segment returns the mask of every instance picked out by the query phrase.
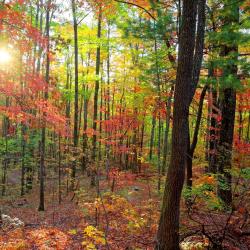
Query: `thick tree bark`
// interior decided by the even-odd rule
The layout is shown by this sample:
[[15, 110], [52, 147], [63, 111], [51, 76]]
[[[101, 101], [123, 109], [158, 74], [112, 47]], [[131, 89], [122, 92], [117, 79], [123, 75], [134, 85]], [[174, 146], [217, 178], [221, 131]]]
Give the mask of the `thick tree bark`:
[[168, 169], [167, 177], [160, 220], [157, 237], [157, 244], [156, 249], [163, 250], [179, 250], [179, 226], [180, 204], [181, 194], [183, 186], [185, 174], [185, 169], [188, 135], [188, 114], [190, 99], [189, 95], [192, 81], [193, 63], [195, 40], [196, 15], [197, 1], [183, 1], [183, 6], [182, 27], [180, 36], [177, 75], [174, 100], [173, 123], [172, 146], [172, 152], [170, 165]]
[[222, 121], [220, 134], [220, 138], [218, 148], [218, 172], [220, 176], [219, 178], [218, 191], [218, 196], [224, 201], [226, 205], [230, 206], [232, 201], [232, 192], [231, 185], [232, 177], [230, 172], [231, 168], [232, 146], [233, 142], [234, 126], [235, 115], [236, 105], [236, 90], [229, 88], [223, 91], [224, 97], [222, 105]]
[[[220, 199], [224, 202], [226, 206], [231, 206], [232, 200], [232, 184], [231, 167], [232, 153], [234, 134], [235, 115], [236, 109], [236, 90], [232, 87], [227, 87], [223, 89], [223, 94], [221, 104], [222, 117], [221, 124], [220, 136], [218, 148], [218, 170], [219, 176], [218, 191], [218, 195]], [[235, 25], [239, 23], [239, 9], [236, 3], [232, 1], [232, 5], [230, 8], [230, 13], [224, 20], [226, 24], [230, 23], [231, 25]], [[232, 59], [236, 62], [238, 58], [237, 59], [238, 49], [238, 45], [234, 44], [235, 45], [223, 45], [222, 50], [222, 56], [226, 57], [231, 55], [231, 53], [235, 54]], [[237, 63], [230, 65], [230, 64], [224, 68], [224, 75], [234, 75], [237, 79]]]
[[[205, 25], [206, 19], [205, 12], [206, 0], [198, 0], [197, 11], [198, 19], [196, 35], [195, 49], [194, 60], [193, 70], [193, 74], [190, 93], [189, 100], [189, 106], [191, 103], [194, 95], [199, 81], [201, 65], [202, 65], [203, 53], [204, 45]], [[197, 143], [197, 141], [196, 140], [195, 144], [190, 145], [190, 131], [188, 126], [189, 134], [188, 138], [187, 157], [187, 184], [190, 188], [192, 185], [192, 163], [194, 151]], [[196, 130], [198, 127], [198, 131], [194, 130], [197, 135], [198, 135], [201, 117], [198, 116], [196, 126]], [[202, 103], [201, 110], [198, 112], [202, 113], [203, 101], [202, 99]], [[197, 140], [196, 135], [195, 134], [193, 138]], [[204, 95], [203, 100], [206, 92], [205, 88], [205, 93], [203, 92]], [[192, 148], [190, 147], [195, 146]]]
[[200, 71], [202, 63], [203, 57], [204, 42], [205, 34], [205, 29], [206, 17], [205, 12], [206, 4], [206, 0], [196, 0], [198, 1], [197, 10], [198, 18], [196, 35], [195, 50], [194, 58], [193, 75], [190, 94], [190, 98], [189, 100], [191, 105], [191, 103], [194, 95], [199, 81], [200, 75]]

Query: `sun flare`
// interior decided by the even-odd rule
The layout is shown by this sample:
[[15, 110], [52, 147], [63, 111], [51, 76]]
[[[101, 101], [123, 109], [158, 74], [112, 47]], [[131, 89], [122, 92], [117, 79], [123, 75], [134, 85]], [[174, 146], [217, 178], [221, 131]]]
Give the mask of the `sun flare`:
[[11, 60], [11, 56], [9, 52], [7, 50], [0, 48], [0, 63], [1, 65], [9, 63]]

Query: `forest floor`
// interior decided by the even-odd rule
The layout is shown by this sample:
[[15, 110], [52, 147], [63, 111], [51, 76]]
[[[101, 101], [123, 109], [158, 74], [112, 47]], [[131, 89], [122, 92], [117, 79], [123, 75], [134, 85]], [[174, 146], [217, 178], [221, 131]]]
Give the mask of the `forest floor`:
[[38, 210], [39, 198], [37, 194], [39, 194], [38, 186], [33, 189], [31, 193], [25, 195], [24, 197], [15, 199], [6, 199], [4, 203], [5, 209], [4, 213], [8, 214], [11, 218], [16, 217], [25, 223], [24, 228], [13, 229], [10, 227], [1, 232], [0, 245], [0, 249], [20, 249], [15, 247], [19, 246], [22, 249], [81, 249], [81, 236], [80, 238], [76, 235], [73, 236], [69, 234], [69, 231], [76, 228], [85, 228], [83, 214], [75, 203], [70, 200], [71, 193], [64, 198], [61, 204], [58, 203], [58, 199], [53, 191], [52, 181], [48, 183], [51, 184], [47, 186], [45, 200], [46, 208], [44, 212], [39, 212]]
[[[80, 175], [77, 184], [78, 192], [66, 192], [66, 187], [64, 186], [61, 205], [58, 202], [57, 179], [47, 179], [45, 197], [45, 211], [40, 213], [37, 209], [39, 202], [39, 187], [36, 183], [32, 190], [23, 197], [17, 197], [12, 194], [1, 200], [1, 204], [4, 213], [12, 217], [17, 217], [25, 223], [24, 228], [5, 228], [0, 231], [0, 249], [7, 250], [23, 249], [60, 250], [95, 249], [92, 245], [99, 245], [98, 249], [130, 250], [135, 249], [149, 250], [154, 249], [155, 239], [160, 212], [160, 202], [163, 193], [157, 194], [157, 178], [156, 173], [150, 172], [138, 175], [126, 172], [117, 172], [114, 179], [107, 180], [103, 174], [100, 178], [100, 195], [97, 199], [97, 187], [90, 187], [90, 178], [85, 175]], [[201, 225], [210, 225], [210, 232], [223, 230], [223, 226], [227, 222], [228, 216], [223, 213], [214, 213], [206, 214], [201, 207], [192, 216], [192, 221], [188, 216], [184, 202], [182, 208], [182, 233], [187, 236], [194, 234], [192, 240], [206, 242], [208, 238], [197, 236], [195, 232], [201, 230]], [[247, 232], [250, 231], [250, 219], [242, 211], [231, 217], [228, 226], [232, 240], [226, 249], [237, 250], [249, 249], [250, 243], [250, 237], [241, 235], [238, 229], [243, 222]], [[13, 190], [18, 187], [18, 174], [14, 171], [9, 177]], [[102, 231], [94, 230], [88, 226], [94, 226]], [[194, 222], [201, 221], [200, 225]], [[195, 249], [207, 249], [205, 248], [191, 248]], [[87, 228], [92, 231], [88, 233]], [[105, 235], [100, 233], [105, 231]]]
[[[96, 205], [97, 209], [93, 209], [96, 203], [96, 187], [90, 187], [90, 178], [82, 175], [78, 180], [78, 192], [74, 193], [63, 194], [61, 204], [58, 203], [57, 182], [52, 179], [48, 179], [46, 184], [45, 203], [46, 208], [44, 212], [40, 212], [37, 210], [39, 202], [39, 186], [35, 184], [32, 190], [24, 196], [16, 198], [15, 196], [11, 195], [1, 200], [1, 206], [4, 208], [2, 212], [12, 218], [16, 217], [25, 223], [25, 227], [14, 229], [10, 227], [0, 231], [0, 249], [8, 250], [21, 249], [56, 249], [60, 250], [67, 249], [89, 249], [81, 244], [84, 240], [84, 229], [90, 225], [97, 225], [105, 230], [107, 219], [101, 206]], [[107, 207], [105, 212], [108, 213], [109, 226], [113, 230], [109, 230], [108, 241], [112, 247], [105, 245], [99, 249], [130, 249], [130, 246], [136, 245], [142, 249], [153, 249], [154, 238], [152, 238], [156, 231], [157, 218], [159, 214], [157, 210], [153, 219], [154, 227], [149, 228], [145, 224], [145, 228], [142, 232], [139, 219], [143, 209], [145, 213], [151, 213], [149, 205], [159, 210], [159, 195], [150, 190], [152, 185], [139, 178], [132, 174], [125, 177], [117, 178], [115, 184], [111, 181], [107, 182], [103, 176], [100, 181], [100, 185], [101, 193], [110, 192], [112, 185], [115, 190], [113, 198], [113, 207], [108, 204], [108, 200], [105, 201]], [[9, 177], [9, 184], [13, 185], [19, 179], [14, 171]], [[139, 212], [133, 215], [129, 214], [124, 215], [123, 213], [127, 208], [131, 214]], [[121, 230], [124, 222], [126, 226]], [[123, 195], [126, 199], [121, 198]], [[129, 224], [131, 220], [133, 223]]]

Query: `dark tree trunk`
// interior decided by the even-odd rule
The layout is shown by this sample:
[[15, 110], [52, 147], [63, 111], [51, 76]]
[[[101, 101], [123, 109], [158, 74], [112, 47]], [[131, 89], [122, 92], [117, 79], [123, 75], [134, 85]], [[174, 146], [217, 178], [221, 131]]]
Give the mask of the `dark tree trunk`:
[[161, 186], [161, 130], [162, 124], [160, 116], [160, 115], [159, 113], [158, 122], [158, 135], [157, 152], [157, 162], [158, 178], [158, 188], [157, 186], [158, 192], [160, 192]]
[[[40, 33], [43, 33], [43, 13], [42, 9], [43, 5], [43, 0], [40, 0], [39, 2], [40, 6], [40, 10], [39, 25], [39, 29]], [[39, 45], [38, 50], [38, 55], [36, 69], [37, 73], [40, 73], [41, 67], [41, 61], [43, 48]]]
[[[211, 127], [210, 129], [211, 123], [211, 122], [212, 102], [212, 86], [213, 85], [209, 84], [208, 91], [208, 98], [207, 115], [207, 122], [206, 127], [207, 125], [206, 131], [206, 135], [205, 140], [206, 146], [205, 157], [206, 161], [209, 161], [209, 149], [210, 137], [210, 133]], [[210, 80], [213, 76], [213, 65], [211, 62], [208, 67], [208, 78], [209, 82]], [[205, 167], [205, 172], [208, 172], [209, 168], [210, 167]]]
[[[205, 26], [206, 19], [205, 12], [206, 0], [198, 0], [197, 10], [198, 16], [197, 30], [196, 34], [195, 51], [194, 58], [193, 73], [190, 93], [189, 100], [189, 106], [191, 103], [194, 95], [199, 81], [201, 65], [202, 65], [203, 53], [204, 44]], [[200, 103], [197, 120], [195, 130], [195, 132], [192, 145], [190, 145], [190, 132], [189, 127], [188, 125], [189, 134], [188, 138], [187, 157], [187, 184], [190, 188], [192, 185], [192, 164], [194, 151], [197, 143], [197, 138], [199, 130], [201, 117], [202, 113], [203, 103], [207, 88], [206, 86], [202, 94], [203, 96]]]
[[[161, 186], [161, 130], [162, 124], [160, 115], [160, 111], [159, 113], [158, 122], [158, 133], [157, 152], [157, 160], [158, 178], [158, 192], [160, 192]], [[160, 110], [161, 97], [161, 93], [160, 84], [161, 83], [160, 78], [159, 66], [158, 57], [158, 47], [156, 33], [156, 28], [155, 31], [155, 39], [154, 48], [155, 58], [156, 76], [156, 82], [158, 98], [157, 103], [158, 101], [157, 109]]]
[[[218, 191], [218, 195], [220, 199], [224, 202], [226, 206], [231, 206], [232, 200], [232, 188], [231, 184], [232, 180], [231, 171], [232, 149], [233, 147], [234, 131], [235, 118], [236, 106], [236, 90], [232, 87], [228, 87], [223, 89], [223, 94], [221, 104], [222, 117], [221, 124], [220, 137], [218, 147], [218, 172], [219, 176]], [[227, 26], [229, 22], [232, 26], [238, 24], [239, 20], [239, 10], [238, 5], [234, 3], [230, 9], [230, 14], [224, 19]], [[237, 45], [224, 45], [222, 48], [222, 56], [226, 57], [232, 53], [236, 55], [232, 57], [235, 62], [237, 61], [238, 47]], [[234, 75], [237, 79], [237, 64], [229, 65], [224, 69], [224, 75]]]
[[196, 123], [194, 132], [193, 139], [190, 149], [192, 154], [194, 153], [198, 140], [199, 129], [200, 127], [202, 117], [203, 105], [206, 94], [207, 88], [208, 90], [208, 85], [205, 85], [202, 91], [200, 98], [198, 110]]
[[22, 124], [21, 131], [22, 138], [21, 143], [22, 156], [21, 171], [21, 195], [22, 197], [25, 193], [25, 174], [26, 170], [25, 165], [25, 154], [26, 142], [24, 138], [25, 136], [25, 126], [26, 125]]
[[[4, 117], [3, 126], [3, 135], [5, 138], [5, 157], [2, 162], [2, 196], [5, 196], [6, 192], [6, 188], [7, 170], [9, 161], [8, 158], [8, 135], [9, 121], [8, 117]], [[8, 106], [9, 100], [8, 96], [6, 99], [6, 106]]]
[[[100, 102], [99, 120], [100, 121], [99, 130], [99, 134], [100, 134], [99, 138], [101, 141], [102, 137], [102, 128], [103, 112], [102, 110], [103, 106], [103, 91], [101, 88], [100, 99], [101, 99]], [[98, 162], [102, 160], [102, 146], [101, 148], [102, 144], [100, 140], [99, 142], [98, 157]]]
[[230, 206], [232, 201], [231, 179], [232, 179], [230, 171], [231, 169], [232, 146], [233, 142], [234, 124], [235, 117], [236, 101], [236, 91], [230, 88], [223, 91], [224, 97], [222, 104], [222, 122], [221, 127], [220, 138], [218, 148], [218, 172], [220, 176], [219, 179], [218, 192], [218, 196], [224, 201], [226, 205]]
[[8, 161], [7, 159], [3, 159], [2, 164], [2, 196], [5, 196], [6, 192], [6, 185], [7, 173]]
[[[71, 72], [69, 64], [70, 64], [69, 59], [68, 59], [66, 68], [67, 67], [66, 84], [66, 88], [67, 92], [70, 92], [71, 90], [71, 85], [72, 85], [71, 81], [72, 77], [71, 76]], [[67, 119], [67, 127], [69, 133], [70, 125], [70, 117], [71, 105], [71, 101], [69, 100], [66, 101], [66, 106], [65, 115]]]
[[243, 112], [242, 107], [243, 99], [241, 95], [240, 98], [238, 107], [239, 115], [239, 123], [238, 136], [239, 140], [242, 140], [244, 132], [243, 127], [244, 129], [243, 124]]
[[58, 200], [59, 204], [61, 204], [62, 198], [62, 190], [61, 179], [62, 175], [61, 162], [61, 136], [59, 133], [58, 138]]
[[164, 148], [163, 153], [162, 170], [162, 175], [165, 175], [167, 163], [168, 148], [169, 138], [169, 131], [170, 123], [171, 111], [172, 99], [174, 90], [174, 86], [172, 86], [170, 92], [170, 96], [168, 98], [166, 105], [166, 111], [167, 109], [166, 116], [166, 126], [164, 136]]
[[[44, 112], [43, 114], [42, 129], [40, 153], [40, 198], [38, 211], [44, 211], [45, 209], [44, 198], [44, 188], [45, 168], [45, 157], [46, 129], [46, 113]], [[51, 0], [48, 0], [46, 8], [46, 36], [48, 40], [47, 46], [46, 63], [46, 74], [45, 79], [48, 84], [49, 84], [50, 62], [49, 52], [50, 48], [49, 44], [50, 30], [50, 11], [51, 5], [50, 7]], [[47, 86], [44, 95], [45, 100], [48, 100], [48, 88]]]
[[205, 16], [206, 0], [196, 0], [198, 1], [197, 10], [198, 15], [197, 30], [196, 34], [195, 51], [194, 57], [193, 76], [191, 85], [191, 89], [189, 97], [190, 105], [191, 103], [194, 95], [199, 81], [200, 75], [200, 71], [202, 63], [203, 57], [204, 42], [205, 32], [206, 14]]
[[183, 8], [182, 25], [180, 37], [177, 73], [174, 101], [173, 122], [172, 147], [172, 152], [170, 165], [168, 169], [166, 184], [164, 193], [163, 202], [157, 237], [157, 244], [156, 249], [163, 250], [179, 250], [179, 227], [180, 205], [181, 194], [183, 186], [185, 174], [185, 169], [188, 135], [188, 114], [190, 99], [189, 95], [192, 81], [193, 63], [195, 40], [196, 14], [197, 2], [195, 1], [183, 1]]
[[152, 124], [151, 129], [150, 144], [150, 149], [149, 156], [150, 160], [152, 160], [153, 152], [155, 132], [156, 120], [155, 114], [153, 114], [152, 117]]
[[217, 133], [218, 126], [216, 116], [221, 115], [217, 112], [220, 110], [216, 107], [218, 106], [217, 99], [217, 91], [211, 87], [210, 89], [212, 97], [211, 103], [210, 114], [210, 124], [208, 140], [209, 141], [208, 156], [209, 165], [208, 170], [209, 173], [213, 173], [213, 174], [217, 173], [216, 159], [216, 155], [218, 140], [218, 131]]
[[[40, 0], [37, 0], [36, 3], [36, 7], [35, 22], [35, 26], [38, 30], [39, 19], [40, 9]], [[36, 71], [36, 67], [37, 53], [37, 42], [35, 42], [33, 52], [33, 73], [34, 75]]]
[[[107, 47], [108, 51], [107, 56], [107, 89], [106, 96], [107, 94], [106, 103], [106, 107], [107, 111], [105, 120], [110, 120], [110, 63], [111, 65], [110, 58], [111, 54], [110, 41], [110, 35], [111, 31], [110, 22], [109, 20], [108, 24], [107, 43], [108, 43]], [[106, 149], [106, 161], [105, 165], [106, 171], [106, 175], [107, 181], [109, 177], [110, 159], [110, 144], [109, 146], [107, 142]], [[108, 142], [110, 141], [109, 138], [111, 134], [109, 133], [111, 132], [107, 132], [106, 135], [107, 139], [108, 137]]]
[[[84, 87], [84, 98], [83, 113], [84, 111], [83, 118], [83, 138], [82, 136], [83, 142], [83, 149], [82, 166], [82, 171], [85, 171], [87, 167], [87, 163], [88, 155], [87, 157], [88, 150], [87, 152], [88, 138], [86, 132], [88, 124], [88, 111], [89, 95], [88, 91], [89, 91], [88, 85], [87, 85], [85, 86]], [[90, 57], [90, 52], [88, 52], [87, 67], [87, 73], [86, 71], [87, 77], [89, 73]]]
[[78, 119], [79, 113], [78, 97], [79, 93], [78, 74], [78, 26], [76, 14], [76, 5], [75, 0], [72, 0], [72, 8], [73, 18], [74, 38], [74, 49], [75, 69], [75, 88], [74, 107], [74, 132], [73, 136], [74, 148], [74, 160], [72, 165], [71, 174], [71, 190], [73, 190], [75, 185], [76, 169], [77, 159], [76, 161], [77, 156], [78, 136]]
[[[94, 101], [94, 105], [93, 124], [93, 130], [96, 131], [97, 131], [97, 125], [98, 107], [98, 101], [99, 85], [100, 81], [99, 79], [101, 58], [100, 57], [100, 45], [98, 45], [96, 52], [96, 79], [97, 77], [95, 84]], [[102, 14], [102, 10], [100, 6], [98, 20], [98, 25], [97, 38], [101, 39], [101, 32]], [[95, 160], [96, 155], [96, 151], [97, 137], [95, 133], [93, 136], [93, 142], [92, 147], [93, 145], [92, 152], [92, 159]]]
[[249, 142], [250, 136], [250, 110], [248, 113], [248, 123], [247, 127], [246, 138], [247, 142]]
[[204, 99], [206, 95], [206, 92], [208, 87], [209, 86], [205, 85], [202, 91], [200, 98], [197, 116], [196, 123], [194, 131], [193, 138], [191, 145], [190, 144], [190, 138], [188, 139], [190, 147], [188, 148], [187, 163], [187, 185], [188, 187], [192, 187], [192, 169], [193, 157], [194, 153], [198, 140], [199, 129], [200, 127], [202, 115]]
[[[86, 133], [84, 132], [87, 130], [87, 126], [88, 110], [88, 104], [89, 100], [88, 97], [84, 97], [84, 118], [83, 131], [84, 129], [83, 138], [83, 150], [82, 167], [83, 172], [86, 169], [87, 165], [87, 150], [88, 138]], [[87, 90], [88, 92], [88, 89]]]

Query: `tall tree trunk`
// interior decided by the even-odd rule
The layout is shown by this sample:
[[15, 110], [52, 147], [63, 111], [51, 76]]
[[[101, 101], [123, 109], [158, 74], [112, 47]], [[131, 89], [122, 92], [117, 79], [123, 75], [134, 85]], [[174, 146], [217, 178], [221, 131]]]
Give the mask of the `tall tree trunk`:
[[159, 115], [158, 120], [158, 133], [157, 152], [157, 160], [158, 178], [158, 192], [160, 192], [161, 186], [161, 128], [162, 126], [160, 110], [161, 100], [161, 95], [160, 82], [161, 84], [160, 77], [159, 67], [158, 54], [158, 47], [156, 33], [156, 28], [154, 23], [154, 29], [155, 33], [154, 38], [155, 39], [154, 44], [155, 61], [156, 73], [156, 82], [158, 98], [158, 107], [157, 107], [159, 112], [158, 115]]
[[[71, 84], [72, 86], [71, 79], [72, 79], [71, 74], [71, 70], [69, 65], [70, 65], [69, 59], [67, 59], [66, 68], [67, 68], [66, 79], [66, 89], [68, 93], [71, 91]], [[71, 105], [71, 101], [67, 99], [66, 102], [66, 106], [65, 115], [67, 119], [66, 125], [67, 127], [68, 133], [70, 129], [70, 117]]]
[[[6, 186], [7, 172], [7, 168], [9, 163], [8, 154], [8, 135], [9, 123], [9, 119], [8, 117], [4, 117], [3, 124], [3, 136], [5, 139], [5, 156], [2, 162], [2, 196], [5, 196], [6, 192]], [[9, 97], [7, 97], [6, 100], [6, 107], [10, 106], [9, 105]]]
[[210, 105], [211, 106], [209, 112], [210, 112], [209, 117], [210, 115], [210, 125], [208, 139], [209, 143], [208, 152], [208, 160], [209, 164], [208, 171], [210, 173], [214, 173], [214, 175], [217, 171], [216, 160], [216, 155], [218, 140], [218, 131], [217, 133], [218, 126], [216, 116], [218, 116], [220, 115], [219, 110], [217, 107], [218, 106], [217, 99], [217, 91], [212, 87], [210, 87], [210, 97], [211, 95], [210, 102], [211, 102]]
[[[99, 132], [100, 136], [99, 137], [100, 141], [102, 138], [102, 128], [103, 112], [102, 110], [103, 106], [103, 89], [101, 89], [100, 98], [101, 99], [100, 102], [99, 121], [100, 119]], [[102, 157], [102, 143], [103, 142], [99, 141], [98, 157], [98, 161], [101, 161]]]
[[[231, 206], [232, 200], [232, 189], [231, 184], [232, 178], [231, 173], [231, 169], [232, 151], [234, 135], [235, 114], [236, 108], [236, 90], [232, 87], [227, 87], [223, 89], [223, 93], [221, 105], [222, 116], [221, 125], [220, 136], [218, 148], [218, 171], [219, 175], [218, 194], [219, 198], [224, 202], [226, 206]], [[239, 10], [238, 3], [236, 3], [232, 0], [232, 6], [230, 6], [230, 11], [229, 15], [225, 19], [225, 25], [231, 24], [232, 25], [237, 25], [239, 22]], [[225, 58], [232, 53], [235, 54], [232, 59], [236, 62], [238, 60], [237, 56], [238, 52], [238, 45], [223, 45], [222, 50], [222, 54]], [[237, 64], [236, 64], [226, 66], [224, 70], [224, 75], [234, 75], [235, 78], [237, 78]]]
[[22, 135], [21, 143], [22, 155], [21, 172], [21, 195], [22, 197], [25, 193], [25, 174], [26, 170], [25, 165], [25, 147], [26, 149], [25, 133], [26, 131], [25, 126], [26, 125], [22, 124], [21, 131], [21, 137]]
[[[192, 169], [193, 157], [198, 140], [199, 129], [200, 127], [202, 117], [203, 105], [204, 100], [206, 95], [206, 92], [208, 87], [209, 86], [205, 85], [202, 91], [200, 98], [197, 116], [196, 123], [194, 131], [193, 138], [191, 145], [189, 144], [190, 146], [187, 153], [188, 153], [187, 158], [187, 185], [188, 187], [192, 187]], [[190, 138], [189, 139], [190, 141]]]
[[197, 26], [196, 36], [195, 47], [194, 62], [193, 69], [193, 73], [191, 85], [191, 89], [189, 97], [189, 101], [191, 105], [191, 103], [196, 90], [197, 86], [199, 82], [201, 65], [202, 65], [203, 55], [204, 44], [205, 32], [206, 15], [205, 14], [206, 4], [206, 0], [197, 0], [197, 13], [198, 17]]
[[[87, 130], [88, 124], [88, 111], [89, 95], [88, 90], [89, 92], [89, 89], [87, 83], [85, 87], [84, 85], [84, 108], [83, 108], [84, 113], [83, 118], [83, 138], [82, 136], [83, 142], [83, 149], [82, 166], [82, 171], [85, 171], [87, 167], [87, 163], [88, 155], [87, 156], [88, 150], [87, 152], [88, 139], [87, 134], [84, 132]], [[88, 77], [89, 72], [90, 58], [90, 52], [88, 52], [87, 66], [87, 70], [86, 74]]]
[[[97, 130], [97, 125], [98, 107], [98, 99], [99, 87], [100, 79], [99, 81], [100, 67], [100, 45], [98, 45], [96, 52], [96, 79], [95, 84], [94, 101], [94, 105], [93, 124], [93, 130], [96, 132]], [[102, 14], [102, 9], [101, 6], [99, 10], [98, 23], [97, 38], [100, 39], [101, 37], [101, 32]], [[92, 147], [93, 145], [92, 152], [92, 160], [95, 160], [96, 154], [96, 148], [97, 138], [96, 133], [93, 136], [93, 142]]]
[[[38, 29], [39, 16], [40, 12], [40, 0], [36, 0], [36, 8], [35, 23], [35, 27]], [[36, 71], [36, 67], [37, 51], [37, 42], [35, 42], [33, 52], [33, 75]], [[31, 24], [32, 26], [32, 23]]]
[[73, 190], [75, 185], [76, 170], [77, 160], [77, 156], [78, 136], [78, 119], [79, 113], [78, 108], [79, 110], [78, 99], [79, 92], [78, 79], [78, 26], [76, 14], [76, 5], [75, 0], [72, 0], [72, 8], [73, 18], [74, 38], [74, 45], [75, 73], [75, 88], [74, 107], [74, 132], [73, 136], [74, 148], [74, 160], [72, 165], [71, 174], [71, 190]]
[[[22, 197], [25, 193], [25, 176], [27, 168], [26, 169], [25, 162], [25, 155], [26, 143], [25, 139], [26, 127], [24, 122], [22, 122], [21, 125], [21, 150], [22, 154], [21, 167], [21, 195]], [[22, 76], [21, 71], [22, 73], [23, 69], [22, 64], [23, 66], [22, 56], [23, 56], [21, 52], [19, 56], [20, 70], [20, 84], [23, 92], [25, 88], [25, 83]], [[24, 97], [22, 94], [22, 98], [24, 101]]]
[[[83, 172], [86, 169], [87, 165], [87, 158], [88, 160], [87, 154], [87, 150], [88, 138], [86, 133], [85, 132], [87, 129], [88, 123], [87, 125], [88, 113], [88, 104], [89, 100], [88, 97], [85, 96], [84, 99], [84, 115], [83, 132], [84, 130], [83, 135], [83, 150], [82, 167]], [[88, 89], [89, 88], [85, 87], [85, 91], [88, 91]]]
[[[206, 131], [205, 144], [206, 142], [205, 160], [208, 161], [209, 161], [209, 154], [210, 132], [211, 119], [212, 105], [212, 86], [213, 85], [209, 84], [208, 89], [208, 97], [207, 114], [207, 122], [206, 126], [207, 126]], [[213, 65], [211, 62], [210, 65], [208, 67], [208, 79], [210, 82], [211, 77], [213, 77]], [[210, 167], [205, 167], [205, 172], [208, 172], [209, 168]]]
[[[106, 108], [107, 110], [106, 115], [106, 119], [107, 121], [110, 120], [110, 58], [111, 54], [110, 41], [110, 34], [111, 32], [110, 21], [108, 21], [108, 34], [107, 41], [108, 45], [107, 47], [108, 51], [107, 58], [107, 89]], [[107, 143], [106, 148], [106, 161], [105, 165], [106, 171], [106, 177], [108, 180], [109, 176], [110, 160], [110, 145]], [[109, 130], [106, 135], [107, 139], [108, 138], [107, 142], [108, 142], [111, 140], [109, 140], [110, 134]]]
[[[191, 85], [191, 89], [189, 97], [189, 106], [191, 103], [194, 95], [199, 81], [201, 65], [202, 64], [204, 44], [205, 28], [206, 17], [205, 14], [206, 0], [198, 0], [197, 7], [197, 12], [198, 18], [196, 36], [195, 47], [194, 62], [193, 69], [193, 73]], [[190, 188], [192, 185], [192, 163], [194, 151], [197, 143], [197, 138], [199, 130], [202, 111], [204, 98], [206, 93], [207, 87], [205, 86], [204, 90], [203, 88], [202, 96], [199, 108], [198, 115], [196, 123], [195, 132], [193, 139], [194, 139], [192, 145], [190, 145], [190, 133], [189, 124], [188, 126], [189, 134], [188, 138], [187, 155], [187, 184]]]
[[196, 14], [197, 1], [183, 1], [183, 6], [182, 25], [180, 37], [177, 73], [174, 101], [173, 123], [172, 146], [172, 152], [170, 165], [168, 169], [166, 184], [164, 193], [163, 202], [157, 237], [157, 244], [156, 249], [163, 250], [179, 250], [179, 227], [180, 205], [181, 194], [183, 186], [185, 174], [185, 169], [188, 135], [188, 114], [190, 99], [189, 95], [192, 81], [193, 63], [195, 40]]
[[236, 91], [230, 88], [223, 91], [224, 97], [222, 104], [222, 122], [220, 134], [220, 138], [218, 148], [218, 172], [220, 176], [219, 178], [218, 191], [218, 196], [224, 201], [226, 205], [230, 206], [232, 201], [232, 194], [231, 183], [232, 177], [230, 172], [231, 168], [232, 148], [233, 142], [234, 122], [235, 118], [236, 100]]
[[61, 204], [62, 198], [62, 190], [61, 179], [62, 175], [61, 162], [61, 136], [59, 133], [58, 138], [58, 200], [59, 204]]
[[107, 39], [108, 47], [107, 64], [107, 94], [108, 98], [107, 103], [107, 120], [111, 119], [110, 118], [110, 59], [111, 55], [110, 40], [110, 32], [111, 34], [110, 21], [108, 24], [108, 35]]
[[152, 117], [151, 133], [150, 140], [150, 146], [149, 159], [152, 160], [153, 152], [154, 143], [155, 135], [156, 119], [155, 114], [153, 114]]
[[[43, 5], [43, 0], [41, 0], [39, 1], [40, 5], [40, 10], [39, 25], [39, 30], [42, 35], [43, 32], [43, 13], [42, 9]], [[43, 50], [41, 46], [39, 44], [38, 53], [37, 64], [36, 69], [37, 73], [40, 73], [41, 68], [41, 64], [42, 50]]]
[[166, 116], [166, 126], [164, 136], [164, 146], [163, 153], [162, 170], [162, 175], [165, 175], [167, 163], [168, 147], [169, 130], [170, 124], [171, 111], [172, 99], [174, 90], [174, 86], [172, 86], [170, 92], [170, 94], [167, 101], [166, 106], [166, 111], [167, 109]]
[[157, 151], [157, 162], [158, 178], [158, 185], [157, 190], [158, 188], [158, 192], [160, 192], [161, 186], [161, 130], [162, 124], [160, 114], [159, 112], [158, 123], [158, 134]]
[[[45, 209], [44, 198], [44, 192], [45, 192], [44, 188], [45, 168], [45, 158], [46, 128], [46, 114], [44, 111], [43, 115], [42, 128], [41, 142], [40, 163], [40, 195], [39, 206], [38, 210], [40, 211], [44, 211]], [[50, 64], [50, 59], [49, 54], [50, 48], [49, 44], [50, 30], [50, 16], [51, 0], [47, 0], [46, 13], [46, 36], [48, 40], [47, 42], [46, 67], [46, 74], [45, 79], [47, 83], [48, 84], [49, 84]], [[44, 95], [45, 101], [49, 100], [48, 99], [48, 87], [46, 87]]]
[[248, 143], [250, 140], [250, 110], [248, 113], [248, 124], [247, 126], [246, 139]]
[[238, 136], [239, 140], [242, 140], [244, 132], [243, 127], [244, 129], [243, 124], [243, 112], [242, 107], [243, 99], [241, 95], [239, 95], [239, 103], [238, 107], [239, 117], [239, 121]]

